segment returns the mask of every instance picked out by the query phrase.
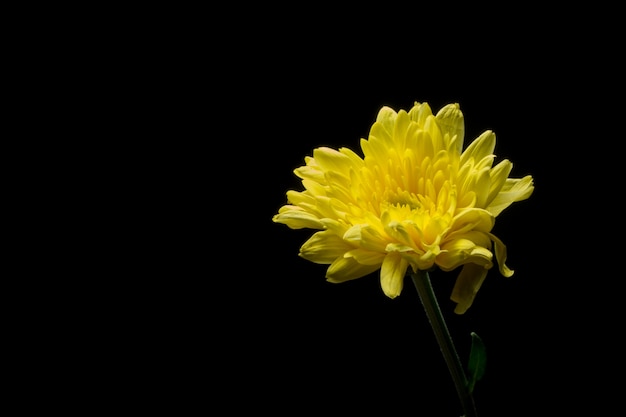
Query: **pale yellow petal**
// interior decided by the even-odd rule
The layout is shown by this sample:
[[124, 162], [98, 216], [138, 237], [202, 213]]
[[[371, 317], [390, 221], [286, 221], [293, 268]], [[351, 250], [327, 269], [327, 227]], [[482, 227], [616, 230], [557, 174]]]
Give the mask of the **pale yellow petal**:
[[348, 252], [343, 256], [347, 257], [351, 257], [355, 259], [359, 263], [365, 265], [370, 265], [380, 267], [386, 255], [386, 254], [378, 252], [371, 251], [363, 249], [353, 249]]
[[308, 162], [307, 165], [299, 167], [294, 170], [294, 173], [300, 178], [322, 183], [324, 182], [324, 173], [314, 160], [311, 158], [307, 158]]
[[464, 314], [472, 304], [478, 291], [487, 275], [488, 270], [481, 266], [473, 264], [466, 264], [463, 267], [455, 283], [450, 299], [458, 304], [457, 305], [454, 311], [457, 314]]
[[335, 219], [326, 218], [320, 219], [321, 223], [325, 226], [323, 227], [338, 236], [343, 236], [346, 231], [348, 230], [349, 226], [344, 222]]
[[[388, 162], [388, 144], [391, 140], [391, 136], [386, 134], [381, 136], [381, 133], [374, 133], [374, 128], [373, 131], [369, 136], [367, 141], [363, 141], [361, 145], [364, 155], [366, 164], [369, 158], [371, 164], [372, 163], [385, 167]], [[378, 124], [374, 124], [374, 126], [379, 126]]]
[[301, 257], [315, 263], [322, 264], [331, 264], [337, 257], [342, 257], [345, 253], [354, 248], [330, 231], [327, 230], [314, 233], [301, 247], [300, 252]]
[[499, 269], [501, 274], [506, 277], [511, 277], [514, 273], [514, 271], [508, 268], [505, 263], [507, 258], [507, 250], [504, 244], [499, 238], [492, 234], [489, 234], [491, 238], [494, 242], [494, 248]]
[[423, 253], [423, 251], [419, 251], [412, 247], [396, 243], [388, 243], [386, 247], [386, 251], [389, 252], [397, 252], [401, 253], [414, 252], [419, 253], [421, 256]]
[[319, 182], [305, 179], [301, 181], [306, 190], [313, 194], [317, 196], [325, 196], [326, 194], [326, 189], [324, 183]]
[[406, 147], [407, 139], [407, 133], [409, 129], [410, 124], [410, 120], [407, 112], [403, 110], [398, 112], [395, 122], [393, 133], [393, 142], [396, 149], [398, 153], [403, 154]]
[[313, 154], [315, 159], [320, 168], [324, 171], [331, 171], [339, 174], [347, 178], [350, 178], [350, 170], [353, 166], [351, 158], [345, 154], [336, 150], [326, 147], [315, 148]]
[[387, 238], [378, 232], [375, 228], [370, 226], [354, 225], [346, 231], [343, 237], [346, 241], [351, 242], [365, 249], [381, 253], [386, 253], [385, 248], [387, 244]]
[[[406, 245], [410, 247], [414, 246], [410, 233], [405, 226], [401, 223], [397, 221], [390, 221], [389, 223], [384, 225], [386, 233], [392, 238], [402, 245]], [[384, 216], [383, 221], [384, 223]]]
[[[385, 139], [391, 139], [394, 129], [394, 127], [397, 115], [397, 112], [388, 106], [383, 106], [378, 112], [375, 125], [377, 125], [382, 128], [386, 131]], [[383, 137], [380, 138], [383, 139]]]
[[478, 208], [468, 208], [470, 209], [465, 209], [457, 214], [454, 218], [450, 227], [450, 233], [449, 238], [465, 233], [471, 230], [483, 232], [487, 232], [491, 231], [495, 223], [495, 218], [489, 211]]
[[434, 115], [427, 117], [423, 127], [428, 136], [432, 142], [433, 146], [434, 152], [427, 156], [433, 157], [439, 150], [447, 148], [447, 143], [444, 143], [444, 139], [442, 133]]
[[435, 264], [435, 256], [430, 256], [432, 255], [431, 251], [426, 253], [401, 253], [404, 259], [406, 259], [410, 266], [414, 270], [428, 270], [432, 268]]
[[403, 288], [404, 279], [408, 265], [408, 262], [399, 254], [394, 252], [388, 254], [383, 261], [380, 274], [381, 276], [381, 286], [385, 294], [392, 299], [398, 296], [401, 292]]
[[414, 105], [408, 113], [411, 120], [417, 123], [421, 127], [423, 127], [428, 117], [433, 115], [430, 105], [427, 103], [421, 103], [415, 102]]
[[441, 108], [436, 115], [436, 121], [445, 137], [446, 132], [449, 136], [449, 140], [452, 140], [456, 135], [456, 149], [460, 155], [462, 150], [465, 131], [464, 120], [463, 114], [458, 103], [452, 103], [454, 104], [449, 104]]
[[494, 167], [490, 170], [490, 177], [491, 183], [489, 193], [486, 200], [487, 207], [489, 207], [497, 195], [501, 190], [505, 183], [512, 169], [512, 164], [509, 160], [505, 159], [500, 162]]
[[327, 197], [323, 196], [314, 196], [313, 201], [303, 201], [298, 203], [298, 207], [304, 210], [313, 214], [320, 219], [325, 218], [336, 218], [338, 214], [333, 207], [331, 203], [331, 199]]
[[514, 202], [525, 200], [533, 193], [534, 187], [533, 178], [529, 175], [519, 179], [507, 179], [504, 185], [496, 196], [487, 208], [494, 216], [498, 215], [506, 208]]
[[288, 190], [286, 194], [288, 200], [291, 204], [299, 206], [302, 204], [310, 204], [315, 205], [315, 197], [310, 194], [312, 193], [304, 192], [300, 192], [292, 190]]
[[301, 229], [305, 228], [318, 229], [323, 229], [324, 226], [316, 216], [297, 207], [291, 206], [284, 206], [279, 210], [279, 214], [273, 216], [272, 220], [277, 223], [281, 223], [286, 225], [292, 229]]
[[[444, 271], [450, 271], [462, 265], [469, 263], [475, 263], [489, 269], [492, 265], [492, 253], [486, 247], [478, 245], [472, 240], [464, 238], [458, 238], [442, 246], [442, 251], [437, 257], [437, 263]], [[488, 236], [481, 234], [486, 237], [487, 244], [491, 243]], [[475, 234], [467, 236], [477, 236]]]
[[490, 169], [486, 167], [475, 173], [475, 180], [473, 188], [476, 195], [476, 207], [483, 208], [487, 208], [489, 194], [491, 183]]
[[429, 162], [427, 158], [431, 159], [435, 154], [435, 150], [434, 146], [433, 141], [429, 132], [424, 130], [418, 130], [413, 140], [415, 140], [415, 145], [416, 153], [422, 160], [422, 165], [427, 166], [427, 162]]
[[327, 271], [326, 276], [327, 281], [334, 283], [339, 283], [355, 279], [360, 278], [374, 272], [380, 268], [380, 265], [367, 265], [358, 263], [353, 257], [339, 257], [330, 265]]
[[363, 160], [360, 156], [350, 149], [349, 148], [341, 147], [343, 148], [339, 148], [339, 152], [345, 155], [349, 158], [351, 162], [352, 168], [357, 169], [361, 168], [363, 165]]
[[487, 156], [492, 155], [495, 148], [496, 138], [495, 134], [490, 129], [484, 132], [469, 145], [462, 154], [460, 163], [463, 165], [473, 159], [476, 163]]

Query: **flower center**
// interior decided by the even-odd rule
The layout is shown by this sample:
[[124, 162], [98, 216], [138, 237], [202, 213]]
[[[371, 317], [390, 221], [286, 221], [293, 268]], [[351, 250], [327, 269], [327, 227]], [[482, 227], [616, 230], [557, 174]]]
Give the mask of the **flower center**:
[[406, 191], [402, 191], [398, 193], [389, 193], [388, 197], [385, 199], [388, 204], [393, 206], [400, 207], [407, 206], [411, 212], [420, 211], [424, 206], [420, 201], [419, 197], [413, 193]]

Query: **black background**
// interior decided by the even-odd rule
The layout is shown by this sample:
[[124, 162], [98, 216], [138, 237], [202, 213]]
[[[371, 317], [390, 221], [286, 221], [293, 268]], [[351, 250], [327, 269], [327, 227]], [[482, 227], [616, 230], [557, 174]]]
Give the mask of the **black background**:
[[360, 154], [359, 139], [366, 138], [381, 106], [408, 110], [416, 101], [429, 103], [434, 112], [449, 103], [458, 102], [465, 116], [466, 145], [488, 128], [496, 132], [496, 162], [506, 158], [513, 162], [512, 177], [534, 176], [535, 190], [530, 199], [513, 204], [498, 216], [493, 232], [508, 246], [508, 266], [516, 271], [512, 278], [504, 278], [493, 268], [468, 313], [455, 316], [449, 296], [457, 273], [432, 273], [433, 284], [462, 362], [467, 363], [471, 331], [477, 332], [487, 345], [487, 368], [474, 393], [479, 416], [563, 415], [583, 408], [594, 413], [613, 395], [608, 390], [590, 392], [604, 380], [597, 347], [615, 347], [614, 335], [598, 317], [602, 286], [588, 284], [592, 280], [604, 281], [598, 269], [602, 215], [591, 215], [602, 192], [591, 178], [601, 165], [593, 149], [601, 122], [590, 115], [602, 112], [603, 94], [609, 91], [600, 77], [581, 69], [581, 60], [592, 61], [601, 54], [576, 31], [552, 33], [552, 19], [534, 21], [533, 29], [543, 31], [535, 41], [528, 37], [528, 25], [512, 27], [502, 22], [447, 33], [445, 25], [420, 30], [418, 21], [407, 23], [408, 33], [385, 32], [356, 18], [347, 30], [345, 20], [325, 17], [305, 21], [292, 19], [249, 32], [216, 30], [208, 48], [194, 49], [189, 66], [192, 82], [180, 77], [185, 99], [170, 105], [179, 109], [183, 119], [174, 131], [189, 147], [176, 156], [186, 178], [173, 185], [184, 204], [177, 208], [182, 236], [175, 244], [181, 256], [161, 288], [162, 337], [172, 351], [163, 350], [170, 378], [156, 377], [183, 394], [174, 402], [209, 408], [220, 404], [231, 413], [357, 415], [364, 412], [389, 415], [459, 416], [461, 411], [454, 387], [412, 283], [408, 280], [401, 295], [392, 301], [381, 291], [378, 273], [339, 285], [325, 282], [325, 267], [298, 258], [298, 249], [314, 231], [293, 229], [271, 222], [290, 189], [303, 189], [293, 172], [317, 146], [348, 147]]
[[[621, 205], [621, 169], [623, 70], [620, 24], [611, 23], [612, 11], [558, 7], [552, 11], [507, 3], [506, 8], [480, 6], [375, 4], [356, 8], [304, 4], [297, 7], [235, 4], [231, 11], [224, 5], [174, 10], [168, 5], [104, 11], [75, 18], [85, 28], [69, 25], [63, 38], [33, 35], [46, 55], [23, 48], [36, 62], [19, 62], [31, 71], [14, 85], [26, 92], [19, 98], [47, 114], [25, 115], [21, 127], [44, 130], [22, 142], [34, 149], [53, 149], [43, 172], [21, 164], [17, 172], [42, 179], [45, 194], [26, 186], [28, 218], [17, 222], [34, 253], [15, 242], [8, 243], [18, 253], [19, 278], [6, 280], [25, 287], [21, 294], [6, 292], [8, 323], [19, 330], [5, 337], [15, 356], [6, 356], [15, 371], [8, 379], [21, 407], [151, 412], [179, 415], [362, 415], [452, 417], [462, 414], [452, 381], [411, 281], [394, 301], [382, 294], [378, 273], [339, 285], [325, 282], [326, 267], [298, 258], [298, 250], [314, 231], [296, 230], [271, 222], [290, 189], [302, 189], [294, 171], [317, 146], [347, 147], [357, 152], [382, 105], [408, 110], [415, 101], [428, 102], [434, 111], [458, 101], [465, 117], [466, 144], [489, 128], [496, 132], [496, 162], [508, 157], [513, 163], [512, 177], [534, 176], [535, 190], [529, 199], [512, 205], [498, 216], [493, 232], [507, 244], [511, 279], [491, 270], [469, 312], [458, 316], [449, 297], [457, 272], [430, 275], [462, 362], [467, 363], [471, 331], [477, 332], [487, 346], [486, 374], [475, 389], [479, 417], [614, 415], [613, 405], [623, 394]], [[22, 102], [8, 103], [18, 112]]]
[[597, 289], [585, 285], [585, 273], [595, 263], [583, 260], [588, 252], [581, 228], [581, 185], [586, 181], [578, 158], [587, 151], [577, 145], [594, 131], [592, 125], [579, 123], [596, 96], [589, 86], [563, 74], [563, 69], [577, 62], [541, 61], [529, 51], [519, 50], [503, 56], [476, 49], [463, 60], [437, 61], [380, 56], [385, 52], [374, 47], [352, 54], [347, 44], [338, 50], [281, 51], [283, 60], [250, 80], [246, 109], [253, 113], [251, 129], [244, 128], [249, 162], [231, 193], [244, 214], [228, 233], [237, 240], [232, 250], [241, 256], [231, 265], [240, 273], [228, 278], [228, 296], [235, 300], [233, 315], [237, 317], [230, 353], [236, 352], [238, 374], [232, 387], [243, 396], [260, 391], [258, 407], [282, 413], [316, 412], [354, 415], [361, 411], [379, 410], [386, 415], [458, 416], [461, 412], [449, 374], [411, 282], [407, 281], [400, 297], [390, 301], [380, 290], [378, 273], [348, 283], [330, 284], [324, 280], [326, 266], [313, 264], [297, 257], [298, 249], [313, 232], [272, 223], [271, 218], [286, 201], [286, 190], [302, 188], [293, 172], [317, 146], [348, 147], [360, 153], [359, 140], [366, 137], [381, 105], [409, 109], [414, 101], [429, 102], [434, 112], [447, 103], [459, 102], [466, 120], [466, 145], [486, 129], [495, 131], [497, 161], [508, 157], [513, 163], [512, 177], [534, 176], [535, 192], [528, 200], [515, 203], [498, 216], [494, 231], [508, 247], [507, 263], [516, 273], [508, 280], [492, 269], [469, 312], [455, 316], [449, 296], [457, 273], [433, 273], [432, 279], [462, 362], [467, 363], [471, 331], [477, 332], [486, 344], [488, 355], [487, 372], [474, 393], [480, 416], [560, 415], [566, 410], [603, 405], [588, 395], [589, 384], [596, 384], [600, 368], [589, 363], [588, 344], [607, 343], [606, 329], [594, 319], [589, 303]]
[[579, 371], [577, 358], [566, 353], [585, 325], [572, 317], [572, 276], [565, 272], [561, 255], [566, 218], [561, 205], [568, 196], [560, 166], [567, 151], [559, 143], [569, 140], [562, 104], [572, 99], [569, 82], [544, 69], [535, 77], [527, 77], [532, 68], [518, 68], [519, 62], [488, 60], [488, 74], [443, 69], [421, 62], [380, 68], [359, 55], [338, 60], [308, 52], [302, 56], [296, 54], [275, 79], [259, 78], [249, 108], [262, 114], [248, 133], [251, 162], [245, 170], [244, 189], [235, 188], [237, 204], [245, 204], [245, 217], [230, 231], [239, 239], [234, 250], [243, 255], [233, 266], [240, 272], [229, 285], [229, 296], [237, 301], [234, 313], [241, 321], [234, 327], [239, 375], [237, 386], [243, 395], [269, 385], [269, 394], [260, 396], [260, 408], [289, 413], [300, 408], [320, 413], [383, 410], [385, 415], [455, 416], [461, 413], [453, 385], [412, 283], [408, 279], [401, 296], [391, 301], [381, 291], [378, 273], [344, 284], [329, 284], [324, 277], [326, 266], [314, 264], [297, 257], [299, 247], [314, 232], [306, 230], [293, 230], [270, 219], [285, 202], [287, 189], [303, 189], [292, 170], [304, 164], [304, 157], [320, 146], [348, 147], [360, 154], [359, 139], [366, 137], [381, 105], [409, 109], [414, 101], [429, 102], [434, 112], [447, 103], [458, 102], [466, 118], [466, 145], [486, 129], [495, 130], [497, 161], [508, 157], [513, 163], [512, 177], [534, 176], [536, 190], [529, 199], [514, 204], [498, 216], [494, 232], [508, 247], [507, 263], [516, 273], [508, 280], [492, 269], [470, 310], [464, 316], [455, 315], [449, 297], [457, 272], [432, 274], [433, 283], [463, 363], [467, 363], [471, 331], [480, 334], [488, 349], [487, 373], [474, 392], [480, 416], [531, 415], [538, 410], [554, 414], [571, 404], [570, 391], [554, 389], [571, 382]]

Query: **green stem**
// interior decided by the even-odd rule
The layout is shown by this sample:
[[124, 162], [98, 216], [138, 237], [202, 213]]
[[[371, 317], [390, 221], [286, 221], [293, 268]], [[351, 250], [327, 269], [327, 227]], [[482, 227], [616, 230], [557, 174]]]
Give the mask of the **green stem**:
[[442, 352], [457, 391], [458, 396], [464, 413], [464, 417], [476, 417], [477, 415], [473, 396], [469, 390], [466, 376], [442, 314], [427, 271], [420, 271], [414, 272], [409, 268], [410, 273], [427, 316], [435, 334], [436, 339]]

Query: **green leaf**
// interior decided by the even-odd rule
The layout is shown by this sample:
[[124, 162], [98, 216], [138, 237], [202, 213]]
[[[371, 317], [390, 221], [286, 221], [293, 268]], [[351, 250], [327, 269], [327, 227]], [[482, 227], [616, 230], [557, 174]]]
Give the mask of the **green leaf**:
[[485, 372], [486, 362], [486, 351], [485, 346], [482, 340], [475, 332], [471, 332], [472, 341], [468, 365], [468, 371], [469, 375], [468, 384], [468, 389], [470, 393], [472, 393], [476, 382], [482, 378]]

